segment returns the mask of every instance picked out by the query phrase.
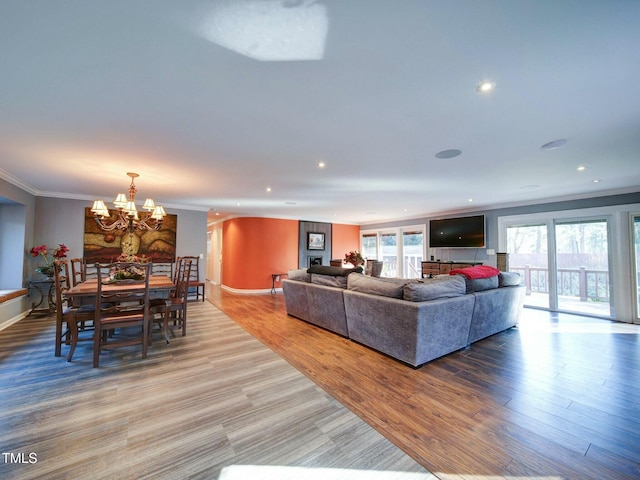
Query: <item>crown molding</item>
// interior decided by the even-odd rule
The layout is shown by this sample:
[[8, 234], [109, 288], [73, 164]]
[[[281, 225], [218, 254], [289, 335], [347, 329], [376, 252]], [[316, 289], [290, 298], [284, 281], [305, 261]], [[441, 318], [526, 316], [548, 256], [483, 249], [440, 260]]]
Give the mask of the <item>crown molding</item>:
[[23, 181], [4, 170], [0, 168], [0, 178], [29, 193], [37, 196], [37, 190], [32, 186]]

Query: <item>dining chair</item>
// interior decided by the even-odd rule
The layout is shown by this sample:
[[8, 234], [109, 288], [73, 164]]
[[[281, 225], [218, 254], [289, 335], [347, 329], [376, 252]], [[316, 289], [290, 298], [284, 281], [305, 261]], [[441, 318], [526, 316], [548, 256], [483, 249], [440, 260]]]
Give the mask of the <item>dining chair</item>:
[[383, 261], [367, 259], [364, 274], [368, 276], [376, 277], [380, 277], [383, 267]]
[[380, 277], [383, 269], [384, 263], [383, 261], [377, 260], [373, 260], [372, 263], [371, 277]]
[[[74, 354], [79, 337], [79, 331], [83, 331], [94, 330], [89, 324], [93, 321], [94, 315], [94, 305], [84, 305], [77, 307], [72, 306], [69, 298], [65, 295], [65, 291], [69, 288], [68, 265], [68, 261], [60, 259], [54, 267], [54, 279], [56, 314], [55, 356], [61, 356], [62, 342], [70, 346], [66, 361], [70, 362]], [[63, 325], [65, 328], [63, 332]]]
[[71, 268], [71, 282], [72, 286], [76, 286], [76, 285], [85, 281], [86, 279], [84, 259], [80, 258], [72, 258], [70, 262]]
[[[167, 344], [170, 343], [169, 336], [170, 322], [173, 327], [182, 329], [182, 336], [186, 336], [187, 314], [187, 309], [189, 290], [189, 282], [191, 274], [192, 264], [192, 259], [188, 258], [181, 258], [178, 264], [175, 283], [175, 289], [167, 299], [155, 299], [151, 300], [151, 314], [155, 321], [162, 324], [162, 331]], [[156, 315], [162, 316], [156, 319]]]
[[172, 279], [174, 284], [176, 284], [178, 279], [178, 274], [180, 270], [180, 266], [182, 261], [182, 257], [178, 256], [177, 258], [176, 256], [175, 267], [173, 273]]
[[[141, 345], [143, 359], [147, 357], [147, 350], [151, 339], [150, 332], [151, 314], [150, 316], [149, 282], [152, 267], [151, 263], [116, 262], [109, 264], [96, 264], [97, 278], [97, 289], [95, 301], [93, 368], [98, 367], [100, 355], [102, 350], [134, 345]], [[143, 279], [126, 278], [133, 272]], [[135, 329], [132, 334], [130, 326]]]
[[192, 261], [191, 276], [189, 282], [189, 289], [195, 291], [195, 299], [196, 301], [202, 298], [203, 303], [205, 300], [205, 283], [200, 280], [199, 267], [199, 256], [185, 256], [181, 259], [189, 259]]
[[174, 262], [154, 262], [152, 269], [152, 275], [164, 275], [170, 278], [174, 278]]

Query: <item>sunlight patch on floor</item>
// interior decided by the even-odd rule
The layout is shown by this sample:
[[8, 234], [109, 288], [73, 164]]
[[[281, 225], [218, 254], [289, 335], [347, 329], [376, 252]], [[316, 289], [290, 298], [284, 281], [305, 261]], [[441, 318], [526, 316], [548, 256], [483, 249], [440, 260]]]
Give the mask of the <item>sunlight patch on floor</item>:
[[232, 465], [222, 469], [218, 480], [301, 480], [351, 480], [355, 479], [362, 480], [436, 480], [438, 478], [428, 473], [362, 470], [329, 468], [316, 468], [292, 466], [271, 466], [249, 465]]

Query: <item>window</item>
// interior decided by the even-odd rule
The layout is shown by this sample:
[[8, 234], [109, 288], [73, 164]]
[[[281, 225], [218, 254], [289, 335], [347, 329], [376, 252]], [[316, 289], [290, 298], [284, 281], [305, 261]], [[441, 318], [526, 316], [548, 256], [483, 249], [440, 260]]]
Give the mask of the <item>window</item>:
[[402, 245], [403, 253], [403, 268], [404, 278], [421, 278], [421, 262], [423, 261], [424, 243], [424, 231], [403, 231], [402, 234], [403, 241]]
[[366, 234], [362, 235], [361, 242], [361, 252], [364, 258], [373, 259], [378, 259], [377, 234]]
[[377, 232], [361, 232], [361, 250], [365, 258], [383, 260], [382, 277], [414, 278], [421, 278], [421, 263], [424, 257], [425, 248], [424, 244], [425, 232], [425, 225], [388, 229]]

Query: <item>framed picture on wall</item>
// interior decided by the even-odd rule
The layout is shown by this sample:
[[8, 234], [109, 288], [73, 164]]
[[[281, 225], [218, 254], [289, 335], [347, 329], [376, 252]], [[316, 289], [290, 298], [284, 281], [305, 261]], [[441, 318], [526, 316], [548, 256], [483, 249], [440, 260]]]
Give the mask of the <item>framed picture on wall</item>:
[[308, 232], [307, 247], [308, 250], [325, 250], [325, 233]]

